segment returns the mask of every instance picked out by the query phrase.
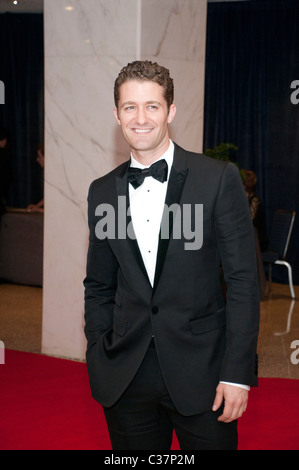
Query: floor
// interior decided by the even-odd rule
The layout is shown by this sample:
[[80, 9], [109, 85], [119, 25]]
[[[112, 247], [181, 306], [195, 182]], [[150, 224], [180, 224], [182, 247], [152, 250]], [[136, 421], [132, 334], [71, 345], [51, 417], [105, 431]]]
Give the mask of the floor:
[[0, 284], [0, 340], [4, 342], [5, 348], [36, 353], [41, 353], [42, 319], [42, 288], [11, 284], [3, 284]]
[[[294, 287], [296, 299], [291, 298], [288, 285], [273, 284], [272, 293], [261, 302], [261, 307], [260, 330], [258, 347], [259, 361], [259, 376], [264, 377], [278, 377], [299, 379], [299, 286]], [[295, 348], [291, 347], [293, 342], [298, 342], [296, 346]], [[298, 354], [295, 353], [298, 349]]]
[[[275, 377], [299, 379], [299, 285], [295, 287], [296, 300], [291, 299], [288, 285], [273, 284], [271, 294], [266, 296], [261, 303], [261, 309], [260, 332], [258, 345], [259, 363], [259, 377]], [[37, 353], [41, 353], [42, 311], [42, 288], [22, 286], [7, 284], [0, 284], [0, 341], [4, 342], [6, 348]], [[298, 340], [298, 344], [292, 349], [292, 343]]]

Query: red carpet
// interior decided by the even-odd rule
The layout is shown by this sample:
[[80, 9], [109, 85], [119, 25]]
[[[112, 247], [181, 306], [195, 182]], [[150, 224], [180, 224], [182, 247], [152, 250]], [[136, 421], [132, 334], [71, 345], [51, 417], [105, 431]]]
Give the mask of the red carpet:
[[[34, 354], [5, 350], [5, 364], [0, 364], [0, 450], [111, 450], [110, 441], [101, 407], [91, 398], [86, 368], [85, 364]], [[251, 389], [248, 410], [239, 423], [239, 450], [299, 450], [298, 432], [299, 426], [299, 380], [261, 378], [259, 389]], [[176, 439], [173, 445], [173, 450], [179, 450]]]

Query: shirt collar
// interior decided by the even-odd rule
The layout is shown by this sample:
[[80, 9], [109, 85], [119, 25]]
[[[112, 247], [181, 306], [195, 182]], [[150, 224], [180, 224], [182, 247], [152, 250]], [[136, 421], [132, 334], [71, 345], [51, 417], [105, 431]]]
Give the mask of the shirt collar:
[[[171, 168], [173, 162], [174, 150], [174, 145], [172, 141], [172, 140], [169, 139], [169, 146], [165, 153], [159, 158], [155, 161], [158, 161], [162, 159], [165, 159], [168, 165], [168, 168]], [[143, 169], [149, 167], [141, 164], [141, 163], [134, 159], [134, 158], [131, 152], [131, 161], [130, 166], [135, 168], [139, 168]]]

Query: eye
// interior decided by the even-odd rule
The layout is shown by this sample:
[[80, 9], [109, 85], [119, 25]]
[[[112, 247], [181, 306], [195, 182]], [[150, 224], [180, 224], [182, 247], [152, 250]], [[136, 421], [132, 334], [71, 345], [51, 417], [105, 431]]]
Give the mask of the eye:
[[127, 106], [124, 108], [126, 112], [127, 111], [131, 111], [135, 109], [135, 106], [134, 105], [130, 105], [128, 106]]

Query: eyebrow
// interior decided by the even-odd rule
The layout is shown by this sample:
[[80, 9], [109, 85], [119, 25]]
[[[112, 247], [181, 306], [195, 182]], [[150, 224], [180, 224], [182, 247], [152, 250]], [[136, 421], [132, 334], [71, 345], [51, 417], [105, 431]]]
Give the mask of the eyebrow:
[[[128, 102], [124, 102], [121, 106], [121, 108], [125, 107], [126, 106], [136, 104], [136, 102], [134, 101], [126, 101]], [[161, 105], [162, 104], [158, 101], [154, 100], [150, 100], [145, 103], [146, 105], [151, 104]]]

